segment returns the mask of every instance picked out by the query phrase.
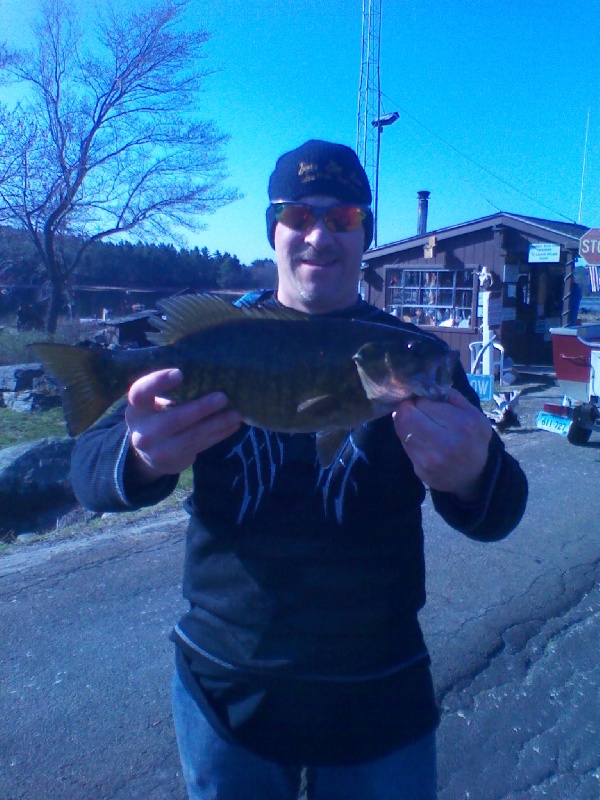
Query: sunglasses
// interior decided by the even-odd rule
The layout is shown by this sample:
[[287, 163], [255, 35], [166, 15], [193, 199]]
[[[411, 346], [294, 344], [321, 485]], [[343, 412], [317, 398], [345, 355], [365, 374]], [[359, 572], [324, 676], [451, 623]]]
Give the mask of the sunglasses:
[[325, 207], [314, 206], [309, 204], [293, 202], [281, 202], [273, 204], [276, 221], [293, 230], [306, 233], [312, 229], [318, 220], [322, 219], [328, 230], [334, 233], [343, 233], [353, 231], [363, 224], [368, 212], [368, 206], [354, 205], [333, 205]]

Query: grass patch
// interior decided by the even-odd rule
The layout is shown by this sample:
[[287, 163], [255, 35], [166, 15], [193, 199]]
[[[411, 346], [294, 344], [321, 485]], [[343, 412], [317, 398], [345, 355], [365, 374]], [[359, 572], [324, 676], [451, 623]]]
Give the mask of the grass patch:
[[63, 415], [62, 408], [58, 407], [44, 412], [21, 413], [0, 407], [0, 449], [48, 437], [66, 437], [67, 433]]
[[60, 319], [56, 335], [50, 336], [43, 331], [20, 331], [13, 325], [1, 326], [0, 335], [0, 366], [4, 366], [37, 362], [37, 358], [28, 345], [37, 342], [50, 341], [67, 344], [75, 344], [88, 336], [99, 328], [96, 323], [83, 325], [77, 320]]
[[192, 467], [190, 467], [180, 474], [179, 481], [177, 487], [177, 492], [184, 492], [186, 497], [192, 491], [193, 485], [193, 471]]
[[5, 327], [0, 334], [0, 347], [1, 351], [0, 362], [1, 366], [36, 362], [36, 358], [33, 351], [27, 346], [32, 343], [42, 341], [48, 338], [44, 333], [37, 331], [19, 331], [14, 327]]

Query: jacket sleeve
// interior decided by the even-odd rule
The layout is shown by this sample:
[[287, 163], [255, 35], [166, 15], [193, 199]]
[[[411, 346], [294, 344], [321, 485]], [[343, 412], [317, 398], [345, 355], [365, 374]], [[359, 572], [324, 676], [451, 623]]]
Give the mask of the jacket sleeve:
[[[450, 526], [472, 538], [481, 541], [495, 541], [505, 537], [518, 525], [525, 511], [528, 493], [528, 485], [526, 477], [518, 462], [506, 450], [504, 444], [494, 430], [488, 449], [487, 461], [480, 479], [479, 492], [479, 502], [472, 505], [465, 505], [452, 494], [431, 490], [432, 501], [436, 510]], [[478, 396], [469, 383], [464, 370], [459, 362], [456, 367], [453, 376], [453, 385], [477, 408], [481, 408]]]
[[480, 501], [473, 505], [464, 505], [452, 494], [431, 490], [432, 501], [436, 510], [450, 526], [471, 538], [481, 541], [495, 541], [505, 537], [518, 525], [524, 513], [527, 501], [528, 487], [526, 476], [517, 461], [507, 452], [498, 434], [494, 432], [489, 444], [487, 461], [480, 479]]
[[127, 458], [130, 447], [129, 436], [124, 417], [125, 402], [105, 417], [78, 438], [72, 451], [71, 466], [71, 480], [74, 492], [81, 505], [93, 511], [118, 511], [133, 510], [158, 503], [167, 497], [175, 489], [179, 475], [165, 476], [149, 486], [135, 490], [128, 486], [127, 475]]

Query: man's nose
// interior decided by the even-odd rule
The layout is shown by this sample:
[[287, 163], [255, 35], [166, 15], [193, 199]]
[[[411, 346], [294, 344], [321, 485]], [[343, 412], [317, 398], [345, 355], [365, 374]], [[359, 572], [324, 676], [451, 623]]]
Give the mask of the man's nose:
[[314, 246], [325, 243], [329, 243], [332, 239], [332, 234], [325, 224], [323, 219], [321, 218], [315, 221], [315, 223], [310, 230], [306, 233], [305, 240], [308, 243]]

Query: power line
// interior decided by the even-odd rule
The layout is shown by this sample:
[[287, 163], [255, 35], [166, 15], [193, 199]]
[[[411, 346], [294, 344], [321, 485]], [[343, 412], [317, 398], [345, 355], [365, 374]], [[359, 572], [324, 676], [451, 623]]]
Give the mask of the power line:
[[588, 107], [584, 147], [583, 156], [582, 175], [581, 180], [580, 199], [579, 206], [578, 223], [581, 223], [581, 220], [583, 201], [584, 184], [585, 176], [586, 160], [588, 139], [589, 129], [590, 113], [590, 109]]
[[[382, 93], [391, 102], [404, 114], [447, 147], [475, 166], [512, 190], [543, 208], [571, 223], [576, 221], [551, 208], [507, 181], [479, 163], [472, 158], [444, 139], [438, 134], [396, 103], [392, 98]], [[492, 206], [495, 205], [488, 200]]]

